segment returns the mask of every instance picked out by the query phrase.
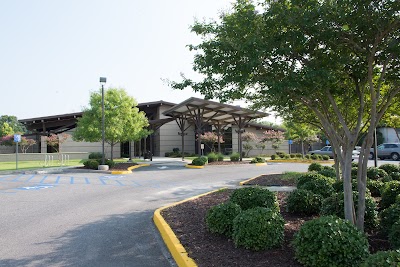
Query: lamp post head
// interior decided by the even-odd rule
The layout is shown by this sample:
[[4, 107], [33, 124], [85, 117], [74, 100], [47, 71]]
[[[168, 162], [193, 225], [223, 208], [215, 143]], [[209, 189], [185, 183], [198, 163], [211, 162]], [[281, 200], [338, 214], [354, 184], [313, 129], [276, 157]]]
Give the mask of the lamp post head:
[[101, 83], [105, 84], [106, 82], [106, 77], [100, 77], [100, 83]]

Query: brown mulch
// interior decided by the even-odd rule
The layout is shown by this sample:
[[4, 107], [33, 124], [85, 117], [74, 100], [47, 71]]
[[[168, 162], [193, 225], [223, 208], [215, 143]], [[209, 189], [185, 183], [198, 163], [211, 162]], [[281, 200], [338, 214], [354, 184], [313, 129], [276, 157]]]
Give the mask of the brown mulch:
[[120, 163], [114, 164], [116, 165], [112, 168], [109, 169], [112, 171], [125, 171], [129, 169], [127, 168], [138, 165], [137, 163], [130, 162], [132, 163]]
[[209, 162], [208, 165], [235, 165], [250, 164], [250, 161], [217, 161], [213, 162]]
[[[276, 266], [280, 267], [293, 266], [302, 266], [294, 259], [294, 249], [291, 243], [295, 234], [299, 229], [303, 223], [314, 217], [296, 215], [286, 212], [285, 207], [285, 200], [288, 193], [282, 192], [277, 192], [281, 213], [286, 222], [285, 227], [284, 241], [282, 247], [258, 252], [249, 250], [242, 248], [235, 248], [233, 241], [229, 238], [211, 233], [207, 231], [205, 223], [205, 217], [207, 210], [213, 206], [227, 201], [233, 190], [221, 190], [181, 204], [166, 209], [161, 213], [187, 251], [189, 256], [194, 259], [198, 266], [250, 266], [255, 267], [260, 266]], [[387, 240], [375, 233], [369, 235], [370, 251], [373, 253], [379, 250], [386, 250], [391, 249]]]
[[267, 175], [262, 175], [251, 180], [243, 184], [246, 185], [250, 185], [269, 186], [295, 186], [296, 184], [296, 179], [293, 178], [289, 179], [283, 179], [281, 178], [285, 175], [283, 174], [271, 174]]

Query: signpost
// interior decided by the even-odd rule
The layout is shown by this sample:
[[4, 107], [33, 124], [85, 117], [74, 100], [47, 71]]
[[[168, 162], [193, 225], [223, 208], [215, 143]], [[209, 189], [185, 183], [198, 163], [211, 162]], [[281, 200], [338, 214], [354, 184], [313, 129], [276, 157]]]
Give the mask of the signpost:
[[330, 144], [329, 140], [326, 140], [326, 145], [329, 145]]
[[17, 134], [15, 134], [14, 137], [14, 141], [16, 144], [16, 170], [18, 170], [18, 143], [21, 142], [21, 135]]
[[289, 147], [289, 154], [291, 154], [291, 145], [293, 144], [293, 140], [289, 139], [288, 141]]

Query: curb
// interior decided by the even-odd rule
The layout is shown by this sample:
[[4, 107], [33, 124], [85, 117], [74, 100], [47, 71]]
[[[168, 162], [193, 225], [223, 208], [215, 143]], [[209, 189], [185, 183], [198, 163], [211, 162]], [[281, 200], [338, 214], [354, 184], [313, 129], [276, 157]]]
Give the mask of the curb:
[[255, 166], [265, 166], [268, 164], [265, 162], [263, 163], [255, 163]]
[[189, 257], [187, 252], [168, 224], [164, 219], [161, 214], [162, 211], [170, 207], [178, 205], [183, 203], [212, 193], [222, 189], [218, 189], [183, 200], [157, 209], [154, 213], [153, 220], [157, 228], [161, 235], [161, 236], [169, 250], [172, 256], [179, 267], [197, 267], [197, 265], [193, 259]]
[[193, 165], [187, 164], [185, 166], [186, 168], [195, 169], [202, 169], [205, 167], [203, 166], [197, 166]]
[[146, 167], [151, 165], [149, 164], [140, 164], [133, 166], [129, 167], [126, 171], [111, 171], [111, 174], [128, 174], [132, 173], [132, 170], [135, 169], [142, 167]]

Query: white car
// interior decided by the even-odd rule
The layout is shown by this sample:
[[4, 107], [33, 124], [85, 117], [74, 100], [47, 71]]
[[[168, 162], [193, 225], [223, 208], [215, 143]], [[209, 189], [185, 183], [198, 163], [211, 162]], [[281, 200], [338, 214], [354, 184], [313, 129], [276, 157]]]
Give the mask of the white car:
[[[323, 155], [327, 155], [331, 158], [333, 158], [333, 148], [330, 146], [325, 146], [322, 148], [323, 149], [310, 151], [307, 153], [312, 155], [314, 154]], [[360, 152], [357, 148], [361, 148], [360, 147], [356, 147], [352, 152], [352, 159], [358, 159], [359, 157]]]

